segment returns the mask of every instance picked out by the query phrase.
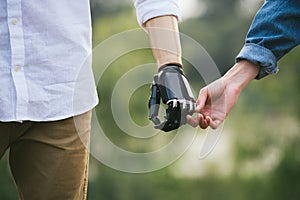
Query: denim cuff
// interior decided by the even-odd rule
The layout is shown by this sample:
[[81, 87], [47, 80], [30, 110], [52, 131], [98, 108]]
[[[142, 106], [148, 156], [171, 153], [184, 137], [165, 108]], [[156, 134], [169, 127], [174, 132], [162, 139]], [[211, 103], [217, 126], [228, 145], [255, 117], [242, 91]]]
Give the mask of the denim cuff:
[[260, 68], [259, 73], [255, 79], [259, 80], [260, 79], [270, 74], [276, 73], [279, 71], [277, 65], [277, 60], [273, 53], [268, 49], [266, 48], [253, 43], [246, 43], [236, 58], [236, 62], [238, 62], [241, 60], [247, 60], [255, 64], [260, 66]]

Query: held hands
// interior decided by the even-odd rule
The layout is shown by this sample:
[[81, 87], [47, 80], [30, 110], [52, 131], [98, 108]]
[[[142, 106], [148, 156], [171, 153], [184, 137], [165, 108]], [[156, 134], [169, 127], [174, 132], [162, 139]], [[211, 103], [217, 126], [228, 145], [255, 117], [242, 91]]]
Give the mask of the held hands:
[[[149, 118], [154, 124], [156, 129], [160, 129], [166, 132], [171, 131], [180, 127], [181, 125], [186, 123], [186, 116], [194, 114], [195, 108], [195, 100], [191, 89], [187, 80], [184, 75], [182, 70], [180, 66], [170, 64], [163, 66], [159, 69], [159, 73], [155, 75], [151, 88], [151, 93], [148, 106], [149, 106]], [[165, 119], [162, 123], [158, 117], [158, 113], [161, 99], [163, 103], [167, 105]]]
[[[157, 128], [167, 132], [177, 128], [186, 122], [195, 127], [199, 125], [202, 128], [206, 128], [209, 126], [216, 129], [225, 119], [232, 109], [236, 102], [240, 93], [247, 84], [257, 76], [260, 67], [246, 60], [242, 60], [235, 64], [223, 77], [201, 89], [197, 102], [197, 109], [195, 109], [195, 102], [188, 82], [184, 76], [182, 70], [177, 66], [166, 66], [165, 63], [181, 63], [181, 48], [178, 31], [177, 18], [170, 15], [149, 19], [144, 25], [148, 31], [154, 56], [159, 66], [165, 65], [166, 67], [161, 67], [158, 74], [154, 78], [151, 90], [151, 96], [149, 102], [149, 118], [155, 124], [155, 128]], [[160, 99], [168, 106], [164, 122], [160, 122], [158, 115]], [[195, 118], [191, 117], [195, 110], [199, 113]]]

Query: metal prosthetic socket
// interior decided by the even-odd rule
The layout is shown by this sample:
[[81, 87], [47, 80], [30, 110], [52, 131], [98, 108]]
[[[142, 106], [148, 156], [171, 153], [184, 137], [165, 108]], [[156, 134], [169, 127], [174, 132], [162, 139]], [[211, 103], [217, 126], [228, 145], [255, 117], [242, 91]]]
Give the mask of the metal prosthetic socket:
[[[186, 123], [186, 116], [194, 114], [195, 108], [195, 99], [189, 84], [180, 67], [174, 64], [170, 64], [161, 67], [158, 74], [155, 75], [152, 84], [151, 89], [151, 93], [149, 101], [149, 119], [154, 123], [154, 127], [163, 131], [168, 132], [178, 128], [182, 125]], [[167, 107], [164, 122], [162, 122], [158, 117], [159, 109], [161, 100]]]

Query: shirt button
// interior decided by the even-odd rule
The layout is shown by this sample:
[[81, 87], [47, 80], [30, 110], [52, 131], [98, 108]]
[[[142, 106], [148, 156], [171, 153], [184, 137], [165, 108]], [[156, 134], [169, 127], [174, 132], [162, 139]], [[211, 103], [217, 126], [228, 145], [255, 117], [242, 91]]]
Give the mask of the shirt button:
[[21, 69], [21, 67], [17, 65], [16, 67], [15, 65], [15, 72], [19, 72]]
[[11, 20], [13, 21], [11, 21], [13, 25], [15, 25], [19, 22], [18, 21], [15, 17], [14, 19]]

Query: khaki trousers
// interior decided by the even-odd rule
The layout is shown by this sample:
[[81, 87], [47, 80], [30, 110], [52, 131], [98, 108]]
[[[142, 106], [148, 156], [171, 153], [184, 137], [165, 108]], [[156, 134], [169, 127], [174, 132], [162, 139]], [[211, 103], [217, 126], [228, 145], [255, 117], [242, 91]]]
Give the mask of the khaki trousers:
[[79, 200], [86, 199], [87, 186], [88, 152], [85, 144], [89, 141], [91, 113], [90, 111], [87, 113], [63, 120], [51, 122], [25, 122], [21, 123], [13, 122], [0, 122], [0, 159], [9, 148], [9, 163], [12, 174], [18, 190], [20, 199], [29, 200], [46, 200], [50, 199], [61, 200]]

